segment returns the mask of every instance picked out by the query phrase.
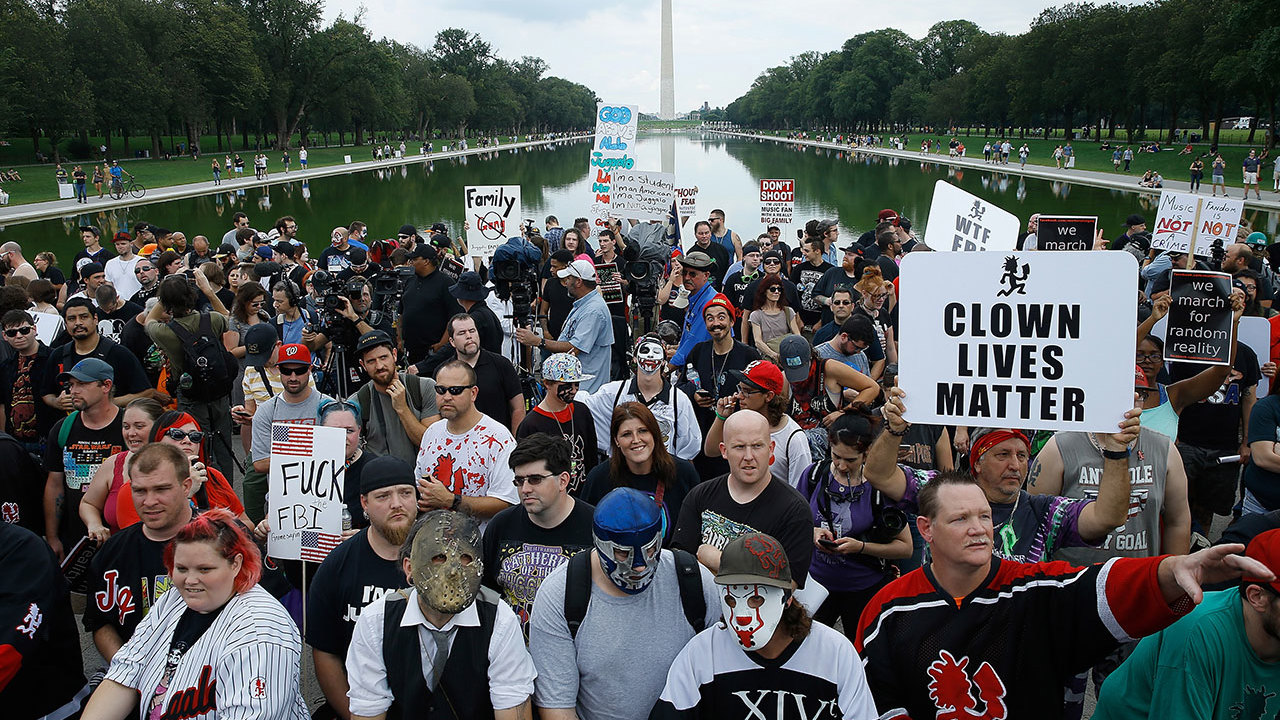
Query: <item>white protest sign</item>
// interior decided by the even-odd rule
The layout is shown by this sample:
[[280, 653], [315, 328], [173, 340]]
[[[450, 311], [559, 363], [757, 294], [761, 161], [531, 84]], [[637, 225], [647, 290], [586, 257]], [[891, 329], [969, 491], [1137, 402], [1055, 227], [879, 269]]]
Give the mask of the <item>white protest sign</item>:
[[692, 187], [676, 187], [677, 210], [679, 218], [697, 217], [697, 197], [699, 188], [696, 186]]
[[511, 235], [518, 235], [521, 209], [521, 188], [517, 185], [498, 186], [468, 186], [464, 188], [464, 216], [467, 222], [466, 238], [469, 256], [486, 259]]
[[[1270, 339], [1271, 325], [1268, 319], [1259, 317], [1247, 316], [1240, 319], [1237, 331], [1237, 339], [1239, 343], [1246, 345], [1253, 351], [1257, 357], [1259, 368], [1272, 360], [1270, 356]], [[1255, 393], [1258, 398], [1265, 397], [1269, 390], [1269, 379], [1264, 374], [1260, 379]]]
[[1020, 224], [1016, 216], [943, 180], [936, 181], [926, 228], [925, 245], [936, 251], [1011, 251], [1016, 245]]
[[1196, 194], [1164, 191], [1160, 197], [1156, 223], [1152, 232], [1151, 247], [1157, 250], [1187, 253], [1191, 246], [1201, 199]]
[[618, 169], [613, 172], [613, 186], [611, 191], [610, 210], [611, 217], [641, 220], [667, 220], [676, 193], [674, 174], [654, 171], [643, 171]]
[[1244, 203], [1243, 199], [1214, 198], [1202, 198], [1195, 232], [1195, 255], [1205, 257], [1210, 256], [1212, 243], [1216, 240], [1222, 240], [1224, 249], [1236, 242], [1237, 232], [1243, 211]]
[[[1137, 289], [1137, 263], [1129, 253], [1065, 252], [910, 254], [902, 261], [899, 304], [900, 342], [899, 386], [906, 392], [907, 420], [917, 423], [1095, 432], [1112, 432], [1132, 405]], [[1082, 277], [1091, 278], [1087, 288], [1079, 283]]]
[[40, 341], [51, 347], [54, 345], [54, 341], [64, 328], [65, 324], [61, 316], [52, 313], [32, 312], [30, 315], [34, 317], [37, 337]]
[[761, 225], [790, 225], [794, 214], [795, 200], [795, 179], [760, 179]]
[[592, 179], [590, 204], [588, 213], [592, 226], [592, 236], [596, 237], [601, 229], [605, 228], [610, 214], [611, 196], [614, 170], [634, 170], [635, 158], [635, 147], [639, 115], [638, 105], [617, 105], [600, 102], [597, 106], [596, 125], [592, 151], [590, 155], [588, 176]]
[[340, 428], [280, 423], [273, 423], [272, 428], [267, 517], [270, 521], [271, 531], [268, 540], [268, 555], [278, 559], [320, 562], [341, 542], [342, 522], [341, 510], [344, 504], [345, 462], [345, 431]]

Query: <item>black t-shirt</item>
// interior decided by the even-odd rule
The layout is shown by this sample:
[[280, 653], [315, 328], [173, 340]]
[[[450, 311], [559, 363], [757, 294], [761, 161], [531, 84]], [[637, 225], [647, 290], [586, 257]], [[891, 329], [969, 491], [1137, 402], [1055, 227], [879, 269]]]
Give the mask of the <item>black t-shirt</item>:
[[796, 288], [800, 298], [799, 312], [806, 325], [816, 322], [820, 319], [825, 306], [818, 303], [814, 298], [814, 292], [825, 273], [835, 266], [824, 260], [820, 265], [815, 266], [808, 262], [803, 262], [792, 269], [790, 278]]
[[513, 364], [505, 356], [481, 349], [475, 367], [479, 391], [476, 401], [476, 407], [483, 413], [509, 429], [512, 425], [510, 401], [522, 392], [520, 381]]
[[772, 536], [781, 543], [788, 557], [792, 576], [798, 587], [803, 588], [813, 552], [813, 527], [809, 504], [794, 487], [772, 477], [762, 480], [768, 484], [755, 499], [744, 505], [734, 501], [729, 492], [727, 475], [700, 484], [687, 495], [681, 509], [674, 536], [674, 546], [694, 554], [703, 543], [722, 550], [732, 540], [749, 533], [760, 532]]
[[503, 332], [500, 321], [496, 314], [490, 309], [484, 301], [478, 301], [467, 312], [474, 320], [477, 327], [481, 348], [494, 353], [502, 353]]
[[735, 308], [739, 317], [752, 303], [753, 298], [748, 295], [748, 291], [752, 284], [762, 276], [762, 271], [758, 270], [749, 276], [744, 276], [741, 270], [726, 277], [723, 286], [723, 291]]
[[34, 457], [8, 434], [0, 431], [0, 467], [4, 467], [4, 472], [0, 472], [0, 522], [18, 525], [42, 536], [44, 527], [43, 500], [44, 473]]
[[[1233, 452], [1239, 447], [1241, 440], [1242, 397], [1245, 390], [1255, 390], [1260, 377], [1260, 368], [1257, 357], [1253, 350], [1243, 343], [1238, 343], [1234, 367], [1227, 380], [1215, 393], [1205, 400], [1186, 407], [1181, 413], [1178, 428], [1178, 441], [1197, 447], [1224, 452]], [[1171, 376], [1175, 382], [1192, 376], [1204, 370], [1206, 366], [1186, 363], [1172, 363]]]
[[[686, 496], [701, 480], [692, 462], [674, 457], [676, 474], [672, 482], [664, 490], [661, 502], [663, 511], [664, 533], [664, 547], [670, 547], [678, 518]], [[606, 462], [598, 465], [588, 474], [586, 483], [579, 497], [594, 505], [599, 503], [607, 493], [619, 487], [629, 487], [645, 492], [656, 499], [657, 478], [654, 474], [638, 475], [629, 474], [615, 481], [610, 472], [610, 464]]]
[[143, 392], [152, 388], [138, 358], [130, 351], [108, 338], [100, 337], [98, 344], [88, 355], [77, 355], [74, 342], [69, 342], [52, 349], [41, 390], [42, 395], [59, 395], [63, 389], [57, 380], [58, 376], [74, 367], [76, 363], [88, 357], [95, 357], [108, 363], [114, 370], [115, 377], [114, 388], [115, 397]]
[[336, 277], [341, 271], [346, 270], [351, 267], [351, 256], [356, 247], [349, 245], [346, 250], [341, 250], [331, 245], [322, 252], [316, 268], [328, 271]]
[[901, 438], [899, 444], [899, 462], [921, 470], [937, 470], [936, 446], [941, 437], [944, 427], [920, 423], [914, 423], [909, 428], [906, 435]]
[[[41, 389], [44, 385], [44, 376], [48, 368], [48, 362], [51, 350], [41, 342], [34, 357], [27, 360], [13, 353], [0, 364], [0, 405], [4, 406], [7, 431], [23, 442], [39, 443], [47, 436], [50, 429], [64, 414], [43, 402]], [[30, 427], [31, 412], [22, 407], [16, 416], [14, 406], [15, 393], [20, 393], [24, 398], [29, 391], [34, 415], [34, 427]], [[25, 373], [20, 373], [20, 365], [27, 368]]]
[[544, 266], [542, 276], [545, 280], [542, 289], [542, 298], [548, 305], [547, 320], [548, 328], [554, 338], [558, 338], [569, 313], [572, 309], [573, 300], [558, 278], [551, 272], [549, 260]]
[[523, 505], [506, 508], [493, 517], [485, 529], [483, 547], [484, 573], [483, 584], [499, 592], [515, 612], [526, 632], [536, 593], [542, 580], [572, 556], [593, 547], [592, 519], [595, 507], [577, 498], [569, 515], [555, 528], [543, 528], [533, 523]]
[[361, 529], [369, 526], [369, 522], [364, 516], [360, 496], [360, 483], [362, 472], [367, 463], [378, 455], [366, 450], [361, 453], [360, 457], [346, 468], [344, 479], [344, 498], [345, 504], [351, 516], [352, 528]]
[[899, 266], [893, 259], [886, 255], [882, 254], [876, 258], [876, 262], [884, 279], [891, 282], [899, 276]]
[[59, 444], [59, 432], [67, 417], [60, 421], [52, 428], [47, 440], [44, 462], [47, 471], [64, 473], [64, 487], [65, 495], [60, 518], [59, 536], [67, 552], [88, 532], [77, 511], [85, 490], [100, 464], [109, 457], [125, 449], [122, 433], [123, 411], [117, 410], [114, 420], [102, 429], [92, 430], [85, 427], [82, 414], [76, 413], [73, 424], [68, 433], [65, 447]]
[[63, 286], [66, 282], [66, 278], [62, 270], [54, 266], [46, 267], [45, 273], [39, 274], [41, 278], [49, 280], [55, 287]]
[[[826, 272], [818, 282], [814, 294], [830, 298], [835, 289], [842, 286], [849, 288], [852, 295], [856, 298], [857, 291], [853, 289], [854, 284], [858, 281], [857, 277], [850, 277], [843, 266], [836, 266]], [[829, 306], [823, 306], [822, 317], [822, 323], [828, 323], [832, 321], [833, 317]]]
[[115, 342], [120, 343], [123, 328], [129, 320], [134, 319], [144, 309], [139, 305], [130, 301], [126, 301], [117, 309], [108, 313], [100, 307], [96, 309], [99, 331], [102, 336]]
[[307, 625], [306, 642], [314, 648], [344, 658], [359, 614], [366, 606], [390, 592], [409, 586], [399, 561], [383, 559], [374, 552], [367, 537], [370, 530], [366, 529], [349, 538], [333, 550], [320, 566], [311, 582], [308, 592], [306, 612]]
[[571, 414], [568, 408], [557, 418], [538, 406], [528, 412], [514, 434], [517, 440], [539, 432], [556, 437], [564, 437], [571, 445], [571, 461], [572, 467], [569, 488], [570, 494], [577, 496], [589, 473], [599, 460], [594, 418], [589, 408], [583, 402], [573, 401]]
[[690, 252], [700, 251], [712, 258], [716, 262], [710, 270], [716, 287], [722, 287], [729, 267], [734, 263], [728, 249], [713, 240], [705, 247], [695, 244], [690, 248]]
[[132, 636], [142, 619], [171, 584], [168, 572], [164, 565], [163, 554], [167, 542], [155, 541], [145, 537], [142, 523], [135, 523], [111, 536], [101, 547], [92, 559], [88, 576], [83, 624], [86, 632], [91, 633], [102, 627], [113, 627], [126, 642]]
[[157, 386], [167, 360], [162, 350], [154, 344], [144, 327], [134, 318], [125, 323], [122, 329], [119, 344], [125, 348], [136, 357], [140, 358], [143, 369], [151, 386]]
[[412, 319], [401, 324], [406, 352], [411, 362], [419, 360], [426, 356], [430, 346], [441, 340], [444, 334], [448, 319], [463, 311], [449, 291], [452, 281], [441, 272], [436, 271], [425, 277], [415, 275], [408, 280], [400, 301], [399, 309], [401, 316]]
[[97, 251], [93, 252], [83, 249], [76, 253], [73, 259], [73, 264], [70, 279], [72, 286], [68, 291], [69, 294], [75, 290], [80, 290], [83, 284], [80, 275], [81, 268], [90, 263], [94, 262], [104, 265], [110, 259], [115, 257], [114, 253], [104, 247], [100, 247]]

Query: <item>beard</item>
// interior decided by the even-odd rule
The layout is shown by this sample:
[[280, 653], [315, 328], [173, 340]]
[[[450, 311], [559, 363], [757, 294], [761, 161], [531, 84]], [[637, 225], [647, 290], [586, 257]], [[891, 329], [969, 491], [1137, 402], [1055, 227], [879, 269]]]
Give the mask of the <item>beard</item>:
[[388, 521], [371, 523], [373, 526], [390, 544], [398, 546], [403, 544], [409, 533], [413, 525], [415, 518], [411, 516], [407, 515], [402, 522], [398, 523]]

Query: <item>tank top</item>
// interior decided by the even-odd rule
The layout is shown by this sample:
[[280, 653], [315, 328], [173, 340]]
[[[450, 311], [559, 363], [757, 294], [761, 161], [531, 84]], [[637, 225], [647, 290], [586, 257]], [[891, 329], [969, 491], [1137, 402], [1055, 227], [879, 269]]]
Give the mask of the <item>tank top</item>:
[[1174, 410], [1168, 398], [1165, 384], [1157, 384], [1160, 404], [1156, 407], [1143, 410], [1140, 418], [1142, 427], [1154, 430], [1172, 439], [1176, 439], [1179, 422], [1179, 416]]
[[120, 528], [118, 524], [117, 504], [119, 500], [119, 494], [126, 481], [124, 475], [125, 462], [129, 453], [127, 452], [118, 453], [113, 464], [111, 485], [103, 507], [103, 518], [106, 525], [113, 533], [117, 532]]
[[[1128, 516], [1125, 525], [1111, 532], [1098, 548], [1079, 547], [1060, 549], [1053, 558], [1079, 564], [1099, 563], [1114, 557], [1151, 557], [1161, 553], [1160, 523], [1164, 497], [1168, 455], [1171, 441], [1168, 437], [1143, 427], [1128, 459], [1131, 486]], [[1069, 432], [1055, 435], [1063, 463], [1063, 484], [1061, 494], [1066, 497], [1096, 499], [1098, 486], [1102, 473], [1103, 455], [1085, 433]]]
[[733, 241], [733, 231], [726, 227], [724, 235], [720, 236], [712, 235], [712, 240], [726, 249], [729, 253], [730, 261], [734, 258], [736, 251]]
[[791, 385], [792, 395], [788, 413], [803, 429], [807, 430], [818, 427], [824, 417], [839, 408], [843, 403], [838, 394], [833, 398], [825, 385], [825, 366], [830, 360], [819, 358], [815, 360], [818, 366], [809, 381]]

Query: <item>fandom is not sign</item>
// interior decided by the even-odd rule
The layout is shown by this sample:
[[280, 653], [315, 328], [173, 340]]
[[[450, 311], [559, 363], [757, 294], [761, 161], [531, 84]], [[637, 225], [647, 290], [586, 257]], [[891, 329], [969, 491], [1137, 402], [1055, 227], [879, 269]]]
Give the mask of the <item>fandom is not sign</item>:
[[[1034, 252], [1010, 254], [976, 253], [909, 253], [901, 266], [899, 385], [907, 394], [907, 420], [926, 424], [1102, 432], [1113, 432], [1133, 402], [1133, 364], [1135, 337], [1130, 324], [1115, 319], [1136, 316], [1136, 261], [1129, 253]], [[1078, 281], [1090, 277], [1090, 292], [1081, 294]]]

